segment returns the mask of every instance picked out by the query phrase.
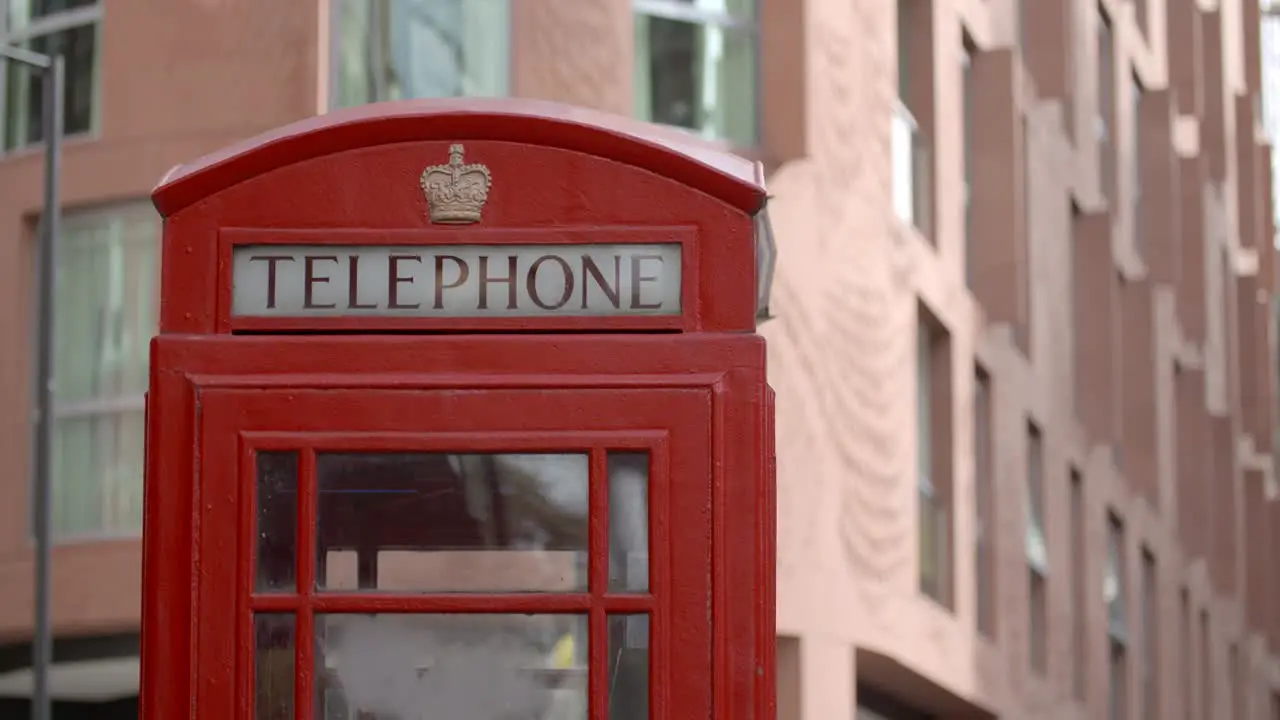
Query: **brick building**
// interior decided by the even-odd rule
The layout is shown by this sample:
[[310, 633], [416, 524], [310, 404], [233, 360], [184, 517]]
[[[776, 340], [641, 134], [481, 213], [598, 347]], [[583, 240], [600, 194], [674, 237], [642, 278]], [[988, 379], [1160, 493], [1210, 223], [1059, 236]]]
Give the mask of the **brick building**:
[[[143, 407], [148, 337], [154, 331], [158, 226], [146, 196], [164, 171], [226, 144], [331, 108], [396, 97], [506, 94], [570, 102], [684, 127], [768, 163], [780, 257], [768, 335], [772, 381], [779, 394], [779, 718], [1280, 718], [1280, 527], [1275, 472], [1275, 264], [1270, 145], [1261, 131], [1259, 12], [1254, 0], [283, 0], [0, 0], [0, 40], [68, 56], [66, 218], [59, 299], [54, 690], [66, 718], [116, 718], [135, 714]], [[0, 73], [0, 485], [0, 694], [0, 717], [22, 717], [30, 684], [29, 414], [32, 268], [40, 188], [39, 86], [14, 66]]]

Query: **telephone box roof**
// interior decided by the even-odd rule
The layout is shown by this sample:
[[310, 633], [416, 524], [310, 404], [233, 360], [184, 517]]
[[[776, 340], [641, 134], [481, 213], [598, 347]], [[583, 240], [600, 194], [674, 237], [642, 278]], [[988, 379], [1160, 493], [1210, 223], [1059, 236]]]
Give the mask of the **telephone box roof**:
[[352, 149], [419, 140], [496, 140], [555, 147], [586, 153], [654, 172], [717, 198], [751, 215], [763, 208], [766, 195], [761, 164], [736, 156], [684, 132], [598, 111], [538, 100], [473, 98], [448, 98], [377, 103], [339, 110], [298, 121], [235, 144], [169, 171], [152, 193], [155, 206], [166, 217], [238, 183], [285, 166]]

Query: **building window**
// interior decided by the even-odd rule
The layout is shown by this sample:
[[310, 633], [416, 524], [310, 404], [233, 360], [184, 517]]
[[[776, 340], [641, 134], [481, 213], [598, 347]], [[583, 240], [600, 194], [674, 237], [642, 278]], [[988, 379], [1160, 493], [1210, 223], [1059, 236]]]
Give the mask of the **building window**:
[[891, 127], [891, 147], [893, 174], [892, 198], [895, 212], [899, 219], [915, 227], [932, 240], [929, 224], [929, 156], [927, 143], [912, 109], [915, 100], [912, 95], [920, 90], [912, 85], [916, 80], [928, 78], [927, 67], [916, 73], [911, 61], [917, 32], [930, 26], [922, 15], [931, 11], [927, 5], [919, 0], [896, 0], [897, 16], [898, 100], [895, 104]]
[[1213, 695], [1214, 690], [1213, 681], [1212, 642], [1209, 613], [1206, 609], [1202, 609], [1200, 615], [1200, 648], [1199, 659], [1200, 701], [1201, 717], [1209, 720], [1212, 716], [1213, 709], [1215, 705]]
[[1063, 63], [1064, 79], [1062, 119], [1067, 138], [1074, 144], [1076, 140], [1075, 134], [1077, 122], [1076, 117], [1077, 79], [1079, 54], [1076, 4], [1068, 2], [1059, 4], [1062, 13], [1060, 20], [1064, 36], [1063, 49]]
[[1029, 10], [1029, 4], [1028, 0], [1020, 0], [1016, 5], [1015, 11], [1017, 14], [1017, 36], [1019, 51], [1025, 57], [1030, 48], [1028, 42]]
[[1243, 720], [1246, 719], [1244, 689], [1242, 682], [1240, 649], [1238, 643], [1232, 643], [1228, 650], [1228, 679], [1231, 709], [1231, 717]]
[[1132, 134], [1132, 164], [1131, 173], [1133, 230], [1134, 246], [1140, 256], [1146, 259], [1146, 241], [1144, 224], [1142, 199], [1143, 195], [1142, 170], [1143, 163], [1141, 109], [1142, 101], [1145, 90], [1136, 73], [1132, 77], [1132, 118], [1131, 122]]
[[[1079, 262], [1079, 240], [1081, 236], [1081, 225], [1083, 221], [1083, 212], [1073, 199], [1069, 199], [1070, 233], [1067, 239], [1067, 249], [1070, 257], [1065, 269], [1067, 276], [1066, 286], [1068, 295], [1067, 311], [1071, 321], [1071, 331], [1073, 335], [1073, 342], [1077, 348], [1084, 344], [1086, 336], [1084, 330], [1079, 304], [1078, 289], [1075, 281], [1078, 277], [1077, 270]], [[1071, 368], [1071, 408], [1076, 419], [1081, 418], [1080, 407], [1082, 376], [1081, 362], [1068, 363]]]
[[995, 637], [994, 552], [995, 520], [993, 506], [992, 418], [991, 378], [983, 368], [977, 367], [975, 373], [975, 384], [973, 414], [975, 513], [975, 565], [976, 619], [978, 631], [988, 637]]
[[1121, 720], [1126, 717], [1127, 697], [1127, 681], [1128, 643], [1124, 554], [1124, 535], [1123, 526], [1119, 518], [1113, 514], [1108, 514], [1107, 565], [1103, 583], [1104, 602], [1107, 608], [1109, 648], [1109, 689], [1108, 696], [1109, 718], [1113, 720]]
[[1181, 659], [1181, 692], [1183, 709], [1183, 717], [1187, 720], [1191, 720], [1196, 717], [1193, 699], [1193, 691], [1195, 675], [1195, 670], [1192, 649], [1193, 619], [1189, 589], [1184, 586], [1180, 593]]
[[1022, 254], [1019, 270], [1018, 283], [1020, 318], [1014, 329], [1017, 343], [1026, 357], [1030, 358], [1032, 342], [1031, 332], [1033, 308], [1031, 280], [1032, 268], [1032, 252], [1034, 231], [1036, 224], [1033, 215], [1034, 208], [1033, 187], [1033, 136], [1028, 116], [1023, 114], [1020, 121], [1022, 155], [1020, 185], [1021, 191], [1021, 218], [1022, 240], [1020, 249]]
[[510, 62], [510, 0], [333, 0], [334, 75], [333, 104], [339, 108], [390, 100], [460, 96], [500, 96], [508, 94]]
[[1157, 571], [1155, 557], [1149, 549], [1144, 547], [1142, 551], [1142, 576], [1141, 603], [1143, 624], [1141, 681], [1144, 707], [1140, 717], [1160, 717], [1158, 680], [1159, 634], [1160, 623], [1158, 601]]
[[1114, 72], [1112, 23], [1110, 17], [1100, 5], [1098, 9], [1097, 62], [1098, 101], [1095, 122], [1096, 137], [1098, 144], [1100, 182], [1103, 194], [1108, 200], [1113, 199], [1114, 176], [1115, 176], [1111, 128], [1114, 115], [1113, 96]]
[[938, 321], [921, 308], [918, 330], [916, 371], [917, 377], [917, 449], [920, 591], [946, 607], [950, 607], [950, 529], [949, 525], [950, 489], [947, 457], [949, 449], [949, 339], [945, 330]]
[[1071, 593], [1072, 603], [1072, 636], [1073, 650], [1072, 683], [1074, 696], [1081, 700], [1086, 699], [1088, 634], [1086, 577], [1088, 549], [1086, 545], [1084, 487], [1083, 475], [1073, 467], [1070, 472], [1070, 536], [1072, 563]]
[[1046, 589], [1049, 567], [1044, 518], [1043, 475], [1043, 444], [1040, 429], [1033, 423], [1028, 421], [1027, 430], [1026, 528], [1025, 549], [1029, 570], [1029, 658], [1032, 669], [1042, 675], [1047, 673], [1048, 595]]
[[[63, 123], [65, 135], [88, 133], [94, 129], [99, 81], [98, 55], [101, 0], [0, 0], [0, 43], [48, 55], [64, 56], [65, 74]], [[0, 60], [0, 150], [10, 151], [43, 141], [43, 75], [22, 64]]]
[[635, 111], [641, 119], [691, 129], [706, 137], [726, 141], [737, 147], [755, 147], [758, 139], [758, 32], [755, 0], [635, 0]]
[[53, 533], [60, 538], [138, 533], [141, 529], [144, 452], [144, 393], [148, 384], [149, 343], [157, 326], [157, 259], [159, 223], [150, 205], [141, 203], [66, 214], [61, 241], [55, 307], [55, 378], [52, 507]]
[[1127, 714], [1127, 680], [1126, 676], [1127, 668], [1127, 646], [1113, 637], [1109, 644], [1110, 650], [1108, 672], [1108, 717], [1112, 720], [1123, 720]]
[[961, 71], [962, 81], [962, 152], [963, 176], [962, 195], [964, 218], [965, 274], [967, 288], [974, 289], [974, 263], [972, 203], [972, 189], [974, 185], [973, 140], [974, 118], [974, 90], [972, 74], [972, 62], [977, 48], [966, 31], [962, 39]]

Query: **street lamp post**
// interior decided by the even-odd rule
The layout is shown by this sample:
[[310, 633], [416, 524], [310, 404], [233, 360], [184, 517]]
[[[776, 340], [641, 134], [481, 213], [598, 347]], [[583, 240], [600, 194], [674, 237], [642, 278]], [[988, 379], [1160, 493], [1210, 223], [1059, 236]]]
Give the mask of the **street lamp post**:
[[51, 594], [51, 501], [51, 491], [54, 322], [53, 302], [56, 279], [57, 249], [61, 218], [60, 195], [61, 146], [63, 131], [63, 101], [64, 65], [62, 56], [52, 56], [0, 44], [0, 59], [20, 63], [41, 74], [43, 83], [42, 135], [45, 146], [44, 202], [38, 258], [38, 288], [36, 332], [36, 392], [34, 402], [33, 500], [35, 559], [35, 618], [32, 665], [33, 680], [32, 699], [32, 720], [52, 720], [48, 681], [49, 667], [52, 661]]

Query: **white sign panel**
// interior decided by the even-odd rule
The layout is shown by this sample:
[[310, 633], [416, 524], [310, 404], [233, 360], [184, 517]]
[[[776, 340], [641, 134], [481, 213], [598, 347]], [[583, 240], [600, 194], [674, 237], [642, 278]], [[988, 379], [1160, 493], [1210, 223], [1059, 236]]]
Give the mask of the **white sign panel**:
[[246, 245], [233, 248], [233, 315], [241, 317], [436, 317], [667, 316], [681, 313], [681, 245], [657, 244], [407, 246], [291, 245]]

